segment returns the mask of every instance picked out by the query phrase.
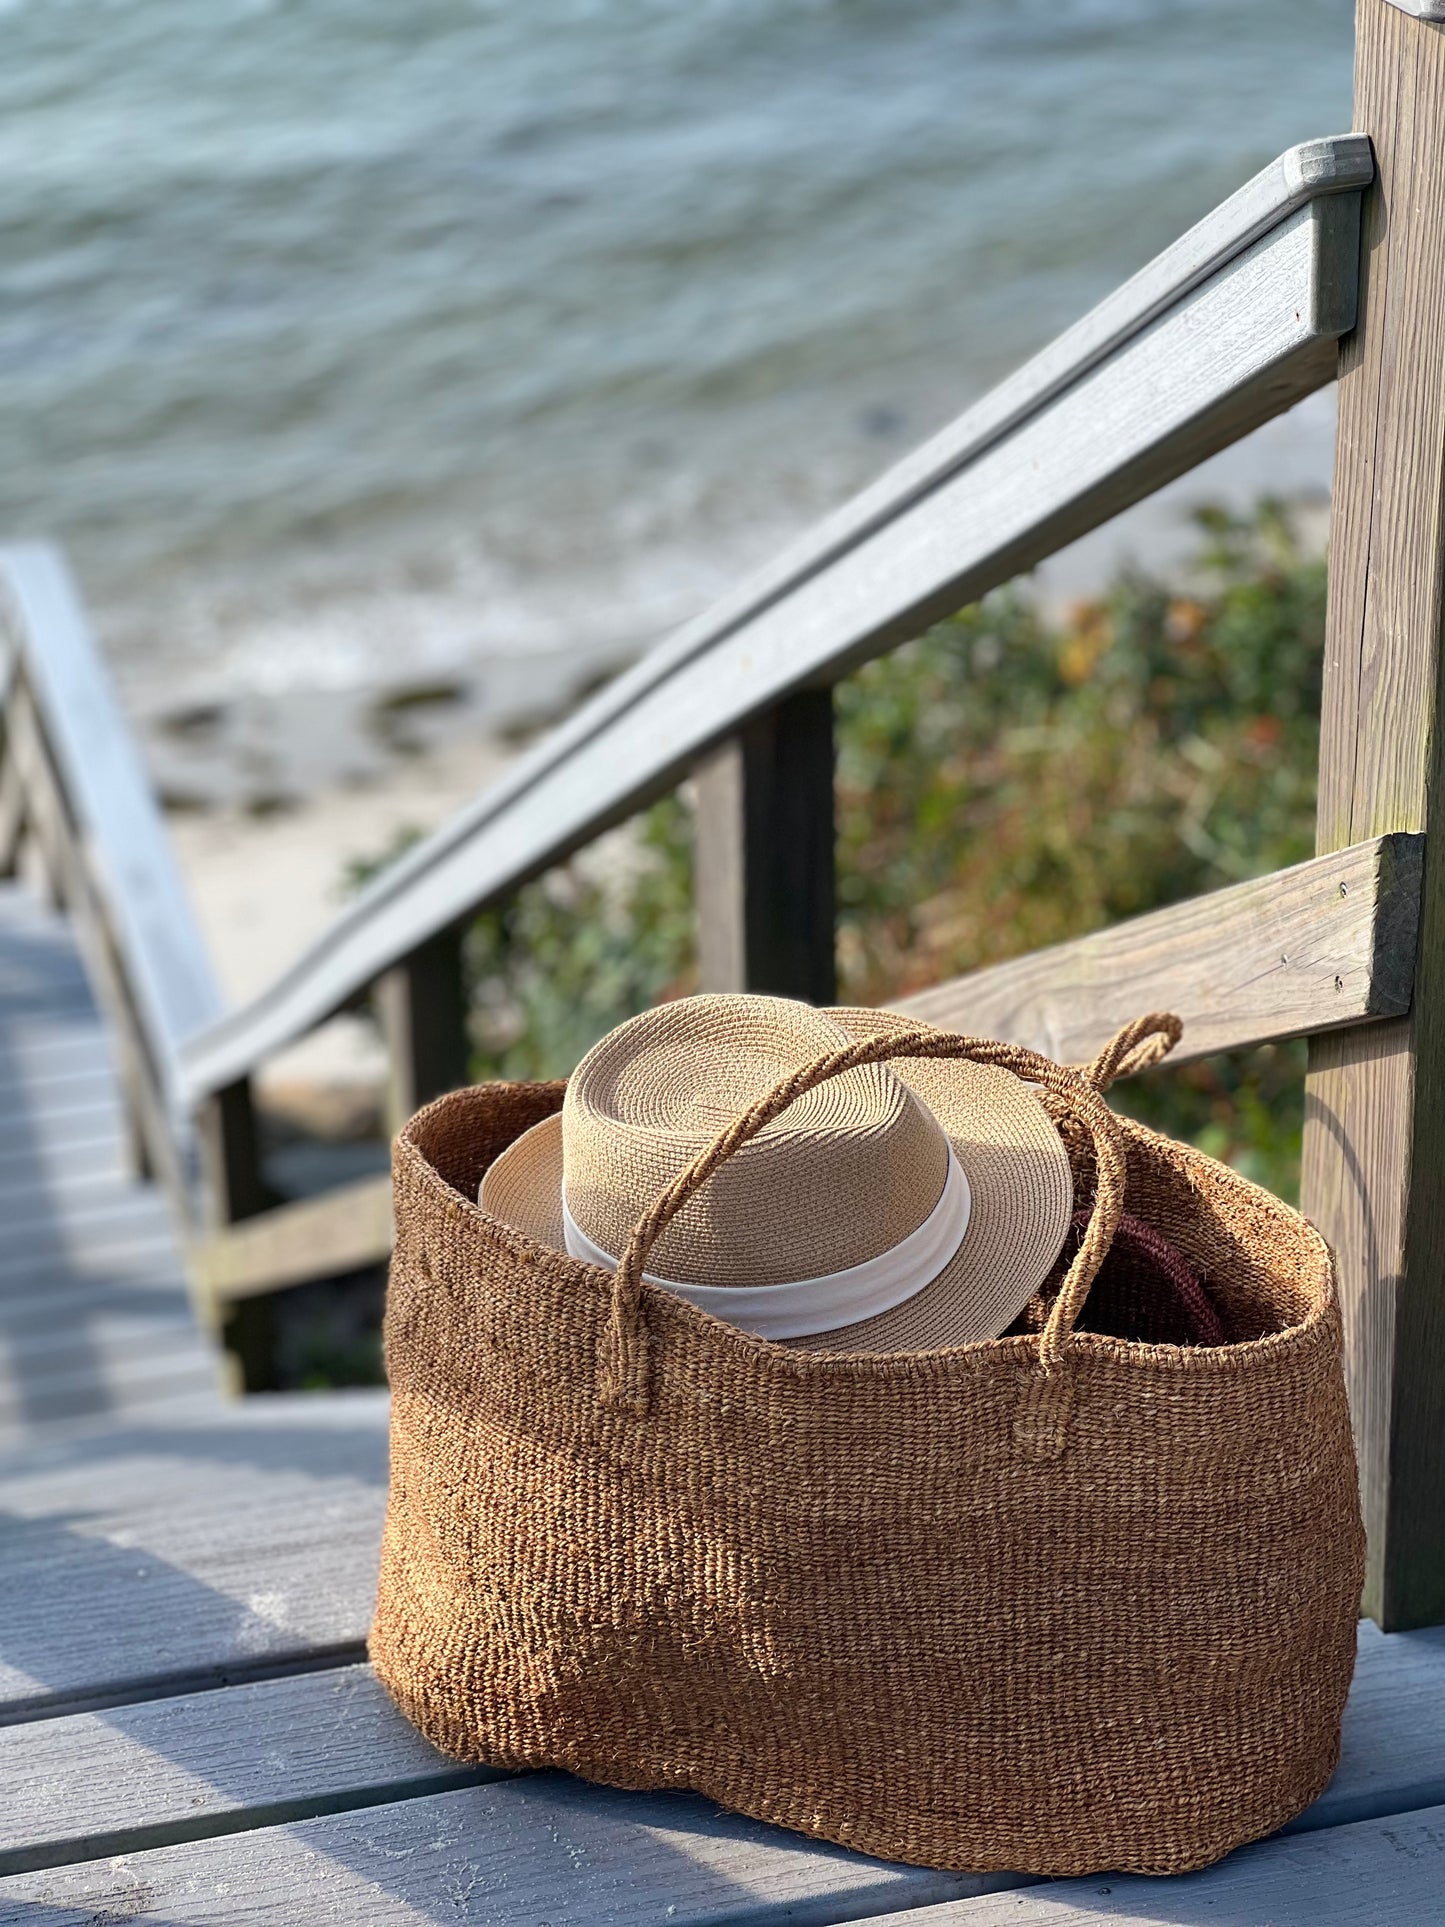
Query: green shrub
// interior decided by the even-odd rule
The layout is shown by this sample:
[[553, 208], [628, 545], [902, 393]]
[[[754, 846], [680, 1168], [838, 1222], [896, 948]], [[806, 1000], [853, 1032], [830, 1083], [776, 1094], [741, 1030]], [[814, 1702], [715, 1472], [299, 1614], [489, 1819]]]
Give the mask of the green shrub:
[[838, 688], [840, 960], [850, 995], [871, 1003], [1290, 862], [1311, 853], [1324, 601], [1323, 565], [1300, 557], [1282, 512], [1270, 506], [1249, 524], [1209, 514], [1197, 593], [1178, 596], [1142, 574], [1125, 574], [1104, 597], [1051, 624], [1016, 590], [989, 599], [862, 670]]

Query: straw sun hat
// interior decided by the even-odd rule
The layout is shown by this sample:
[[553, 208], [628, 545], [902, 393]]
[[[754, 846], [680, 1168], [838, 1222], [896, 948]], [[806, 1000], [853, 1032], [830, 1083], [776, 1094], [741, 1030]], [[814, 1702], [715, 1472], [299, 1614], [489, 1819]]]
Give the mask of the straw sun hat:
[[[1005, 1070], [968, 1061], [911, 1059], [854, 1068], [807, 1091], [709, 1176], [655, 1243], [645, 1277], [730, 1323], [798, 1348], [871, 1352], [931, 1349], [1000, 1336], [1049, 1274], [1071, 1224], [1072, 1180], [1065, 1148], [1035, 1090]], [[483, 1177], [479, 1201], [484, 1211], [553, 1250], [612, 1269], [637, 1222], [666, 1186], [742, 1112], [789, 1073], [853, 1039], [909, 1030], [909, 1021], [885, 1010], [817, 1009], [784, 999], [749, 995], [703, 995], [671, 1002], [622, 1024], [591, 1049], [569, 1082], [562, 1111], [529, 1129], [502, 1153]]]

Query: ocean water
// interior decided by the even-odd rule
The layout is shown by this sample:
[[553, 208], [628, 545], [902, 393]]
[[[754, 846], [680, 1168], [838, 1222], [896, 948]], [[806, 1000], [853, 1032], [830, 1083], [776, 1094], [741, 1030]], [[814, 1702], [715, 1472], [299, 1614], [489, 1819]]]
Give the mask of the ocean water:
[[506, 0], [0, 0], [0, 534], [50, 534], [65, 543], [125, 689], [138, 709], [362, 689], [458, 674], [497, 696], [637, 649], [965, 404], [1290, 142], [1350, 125], [1351, 0]]

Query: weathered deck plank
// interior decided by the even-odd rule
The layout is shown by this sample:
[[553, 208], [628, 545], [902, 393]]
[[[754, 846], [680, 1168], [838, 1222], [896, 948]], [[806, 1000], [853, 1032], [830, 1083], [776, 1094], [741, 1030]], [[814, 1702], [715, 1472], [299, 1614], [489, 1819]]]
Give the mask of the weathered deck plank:
[[63, 1158], [69, 1163], [89, 1148], [123, 1147], [124, 1140], [115, 1108], [109, 1104], [90, 1104], [66, 1112], [32, 1113], [26, 1116], [0, 1119], [0, 1160], [9, 1174], [32, 1174], [38, 1161], [57, 1167]]
[[296, 1924], [365, 1920], [371, 1927], [416, 1927], [425, 1922], [501, 1927], [536, 1921], [551, 1927], [628, 1927], [658, 1920], [674, 1927], [825, 1927], [845, 1920], [898, 1927], [1201, 1927], [1359, 1927], [1439, 1921], [1445, 1880], [1445, 1807], [1274, 1839], [1243, 1850], [1212, 1869], [1168, 1881], [1116, 1875], [1019, 1887], [1009, 1876], [954, 1875], [874, 1861], [743, 1820], [693, 1796], [626, 1794], [543, 1775], [0, 1880], [0, 1927], [32, 1927], [41, 1908], [47, 1927], [92, 1927], [96, 1920], [158, 1918], [171, 1927], [209, 1927], [224, 1922]]
[[[477, 1777], [441, 1759], [412, 1732], [364, 1667], [355, 1666], [204, 1692], [109, 1706], [103, 1711], [29, 1720], [0, 1731], [0, 1780], [11, 1798], [8, 1813], [0, 1814], [0, 1873], [55, 1866], [419, 1796]], [[1445, 1698], [1445, 1629], [1388, 1638], [1363, 1625], [1357, 1679], [1346, 1720], [1344, 1758], [1334, 1783], [1291, 1831], [1320, 1830], [1445, 1803], [1445, 1756], [1437, 1710]], [[757, 1876], [765, 1888], [775, 1865], [787, 1864], [791, 1905], [840, 1894], [838, 1854], [771, 1827], [748, 1833], [757, 1851]], [[683, 1795], [596, 1795], [560, 1776], [542, 1776], [565, 1814], [580, 1812], [590, 1797], [603, 1802], [621, 1834], [690, 1826], [705, 1805]], [[899, 1905], [979, 1888], [944, 1884], [917, 1869], [897, 1869]], [[543, 1917], [589, 1918], [590, 1859]], [[374, 1835], [404, 1855], [415, 1822], [388, 1809], [371, 1820]], [[805, 1894], [799, 1856], [820, 1855], [818, 1890]], [[878, 1865], [859, 1857], [853, 1863], [868, 1906]], [[472, 1843], [480, 1865], [491, 1866], [495, 1843], [479, 1833]], [[269, 1422], [284, 1427], [287, 1407], [280, 1401], [266, 1409]], [[511, 1806], [494, 1811], [506, 1841]], [[253, 1576], [264, 1587], [274, 1574], [262, 1563]], [[227, 1474], [214, 1496], [225, 1505]], [[504, 1851], [523, 1852], [514, 1837]]]
[[0, 1722], [98, 1699], [136, 1698], [279, 1670], [316, 1657], [359, 1658], [372, 1606], [386, 1467], [385, 1396], [339, 1393], [205, 1408], [186, 1416], [90, 1431], [0, 1455]]
[[495, 1770], [460, 1766], [436, 1752], [398, 1713], [368, 1667], [358, 1664], [111, 1708], [101, 1713], [46, 1719], [0, 1729], [0, 1874], [8, 1874], [301, 1819], [501, 1777]]
[[228, 1922], [364, 1922], [371, 1927], [439, 1921], [471, 1927], [617, 1927], [656, 1922], [672, 1927], [744, 1927], [745, 1922], [812, 1927], [987, 1890], [994, 1878], [952, 1875], [872, 1860], [725, 1812], [697, 1795], [632, 1795], [545, 1773], [382, 1806], [0, 1880], [0, 1927], [58, 1927], [151, 1916], [171, 1927]]
[[[1435, 1927], [1445, 1916], [1445, 1806], [1303, 1836], [1286, 1836], [1245, 1849], [1211, 1870], [1169, 1879], [1112, 1876], [1034, 1887], [1029, 1891], [934, 1906], [904, 1914], [874, 1914], [858, 1927], [949, 1927], [1177, 1927], [1387, 1927]], [[210, 1916], [177, 1914], [176, 1923]]]
[[50, 1228], [21, 1229], [0, 1258], [0, 1319], [9, 1288], [28, 1289], [49, 1273], [58, 1274], [58, 1280], [102, 1267], [121, 1266], [175, 1275], [176, 1241], [170, 1225], [132, 1220], [109, 1231], [59, 1220]]
[[20, 1353], [31, 1336], [49, 1336], [57, 1323], [76, 1317], [101, 1319], [124, 1311], [142, 1324], [175, 1313], [174, 1280], [134, 1280], [122, 1272], [68, 1279], [57, 1285], [43, 1284], [30, 1294], [6, 1298], [6, 1330], [15, 1356]]

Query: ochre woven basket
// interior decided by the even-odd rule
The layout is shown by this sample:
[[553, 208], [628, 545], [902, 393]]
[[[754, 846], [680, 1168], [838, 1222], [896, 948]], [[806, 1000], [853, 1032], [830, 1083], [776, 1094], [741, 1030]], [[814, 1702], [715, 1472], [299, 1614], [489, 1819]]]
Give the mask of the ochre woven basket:
[[[1330, 1253], [1305, 1219], [1216, 1161], [1112, 1114], [1088, 1079], [1028, 1053], [933, 1031], [851, 1044], [813, 1076], [886, 1055], [964, 1055], [1004, 1065], [1044, 1087], [1066, 1130], [1092, 1227], [1040, 1330], [937, 1353], [852, 1356], [784, 1348], [722, 1324], [640, 1278], [648, 1246], [691, 1188], [681, 1179], [649, 1214], [615, 1275], [539, 1247], [472, 1203], [489, 1160], [562, 1101], [563, 1085], [490, 1085], [441, 1099], [414, 1118], [395, 1146], [396, 1247], [386, 1325], [393, 1402], [391, 1486], [371, 1655], [402, 1710], [446, 1753], [512, 1767], [561, 1767], [618, 1787], [692, 1787], [739, 1811], [889, 1858], [960, 1870], [1069, 1874], [1193, 1869], [1281, 1825], [1318, 1795], [1333, 1772], [1353, 1659], [1363, 1551]], [[1212, 1348], [1137, 1343], [1073, 1328], [1123, 1202], [1167, 1237], [1206, 1287], [1232, 1342]]]

